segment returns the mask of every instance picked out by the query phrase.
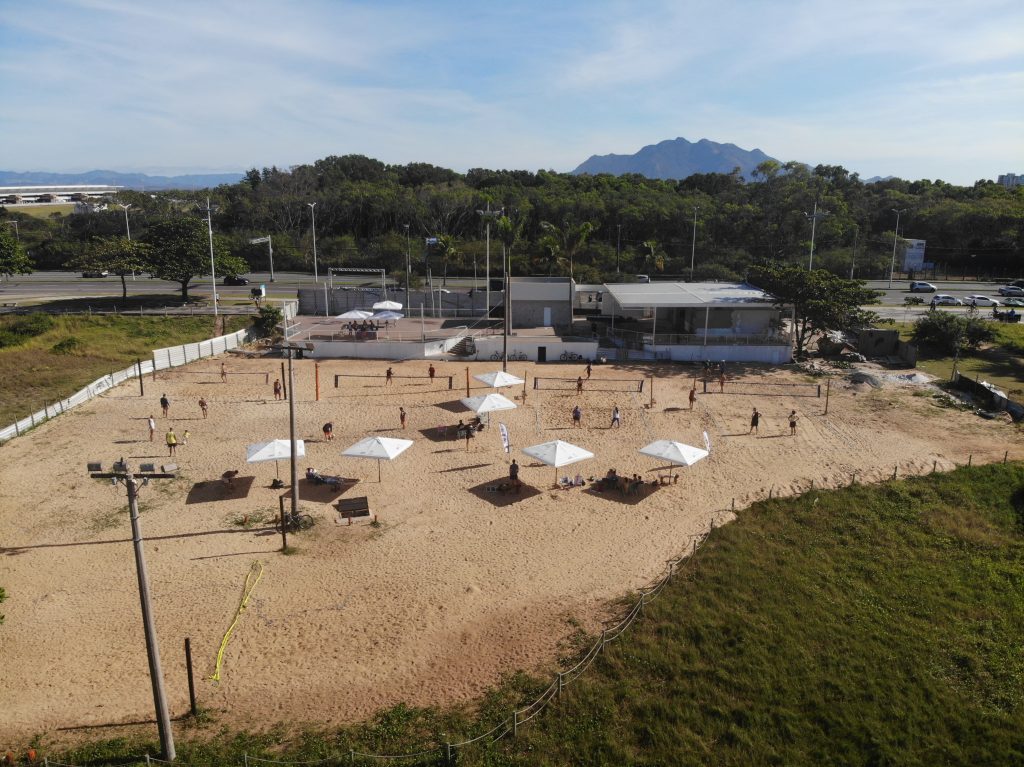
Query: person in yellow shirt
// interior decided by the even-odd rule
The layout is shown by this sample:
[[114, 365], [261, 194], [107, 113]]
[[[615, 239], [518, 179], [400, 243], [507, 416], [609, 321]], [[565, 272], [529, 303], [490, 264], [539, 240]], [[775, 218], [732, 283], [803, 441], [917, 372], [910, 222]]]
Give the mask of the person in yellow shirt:
[[176, 451], [177, 443], [177, 437], [172, 426], [166, 434], [166, 442], [169, 452], [169, 456], [174, 456]]

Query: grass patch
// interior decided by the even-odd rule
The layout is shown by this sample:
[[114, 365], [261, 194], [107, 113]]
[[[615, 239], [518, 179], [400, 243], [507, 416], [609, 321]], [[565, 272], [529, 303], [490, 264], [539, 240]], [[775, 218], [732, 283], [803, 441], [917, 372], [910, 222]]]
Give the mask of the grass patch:
[[[31, 314], [0, 316], [0, 390], [5, 394], [0, 400], [0, 424], [6, 425], [66, 396], [104, 375], [127, 367], [138, 359], [150, 359], [152, 349], [202, 340], [214, 336], [214, 318], [209, 316], [163, 318], [159, 317], [94, 316]], [[225, 318], [227, 333], [247, 326], [249, 317]], [[74, 356], [74, 364], [69, 364], [68, 355]], [[2, 338], [15, 341], [3, 344]]]
[[[459, 765], [1004, 765], [1024, 763], [1024, 597], [1024, 489], [1024, 465], [1012, 464], [964, 468], [945, 474], [758, 503], [712, 537], [618, 644], [609, 645], [590, 671], [567, 690], [562, 701], [519, 731], [519, 737], [458, 752]], [[296, 729], [266, 733], [194, 732], [178, 740], [179, 758], [190, 765], [240, 765], [243, 753], [267, 758], [347, 762], [348, 749], [380, 754], [416, 751], [478, 735], [543, 690], [550, 681], [516, 673], [482, 698], [473, 713], [397, 706], [354, 728], [336, 730]], [[67, 763], [114, 764], [139, 755], [148, 744], [108, 740], [60, 757]], [[442, 764], [438, 755], [415, 764]]]

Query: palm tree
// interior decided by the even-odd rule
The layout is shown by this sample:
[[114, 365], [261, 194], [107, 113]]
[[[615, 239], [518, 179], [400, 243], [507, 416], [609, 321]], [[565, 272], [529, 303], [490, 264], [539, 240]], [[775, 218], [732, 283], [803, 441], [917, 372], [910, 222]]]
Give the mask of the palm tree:
[[553, 240], [557, 247], [557, 252], [554, 248], [550, 249], [554, 258], [556, 252], [561, 254], [561, 257], [567, 260], [569, 265], [569, 276], [573, 279], [574, 265], [575, 259], [594, 230], [593, 224], [587, 221], [577, 224], [565, 220], [561, 228], [547, 221], [541, 221], [541, 227]]

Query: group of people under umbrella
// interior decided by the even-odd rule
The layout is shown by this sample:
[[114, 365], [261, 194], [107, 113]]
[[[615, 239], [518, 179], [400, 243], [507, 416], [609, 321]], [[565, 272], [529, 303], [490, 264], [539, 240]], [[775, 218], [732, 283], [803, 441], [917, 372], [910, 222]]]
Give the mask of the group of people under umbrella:
[[[561, 440], [554, 440], [522, 449], [525, 455], [554, 468], [556, 484], [559, 469], [595, 457], [594, 453], [571, 443]], [[670, 467], [690, 466], [708, 456], [711, 448], [705, 433], [705, 449], [670, 440], [657, 440], [641, 448], [640, 453], [669, 463]], [[375, 459], [378, 464], [378, 481], [381, 480], [380, 462], [393, 460], [414, 444], [412, 440], [384, 437], [366, 437], [341, 452], [342, 456]], [[278, 439], [249, 446], [247, 452], [247, 463], [254, 463], [291, 458], [291, 440]], [[518, 405], [498, 392], [461, 399], [462, 404], [480, 416], [499, 411], [516, 409]], [[495, 388], [520, 385], [524, 380], [502, 371], [473, 376], [478, 380]], [[296, 458], [305, 456], [305, 444], [303, 440], [295, 440]]]
[[385, 300], [372, 304], [372, 311], [361, 309], [353, 309], [338, 315], [335, 319], [350, 320], [348, 328], [353, 331], [359, 331], [378, 330], [378, 322], [384, 322], [386, 326], [391, 322], [405, 317], [400, 311], [404, 307], [401, 303], [389, 300]]

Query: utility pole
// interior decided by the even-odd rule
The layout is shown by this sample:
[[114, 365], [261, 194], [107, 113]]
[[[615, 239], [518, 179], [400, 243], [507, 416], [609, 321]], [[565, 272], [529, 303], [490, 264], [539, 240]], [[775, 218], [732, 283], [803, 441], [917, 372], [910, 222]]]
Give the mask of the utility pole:
[[691, 254], [690, 282], [693, 282], [694, 276], [695, 252], [697, 214], [700, 206], [694, 206], [693, 229], [692, 235]]
[[311, 215], [312, 219], [311, 223], [314, 267], [314, 281], [318, 283], [317, 251], [315, 221], [315, 208], [316, 202], [307, 203], [311, 210]]
[[213, 302], [214, 316], [218, 317], [218, 299], [216, 287], [216, 282], [212, 225], [212, 214], [213, 208], [210, 203], [210, 198], [207, 197], [205, 211], [207, 215], [209, 243], [210, 260], [211, 264], [211, 281]]
[[814, 250], [816, 227], [816, 223], [819, 218], [823, 218], [830, 214], [826, 211], [818, 212], [817, 200], [815, 200], [813, 212], [804, 214], [812, 223], [812, 227], [810, 249], [808, 271], [813, 270], [813, 262]]
[[291, 484], [290, 496], [291, 500], [291, 513], [294, 518], [298, 513], [298, 492], [297, 449], [294, 381], [292, 359], [294, 351], [306, 351], [306, 347], [284, 344], [276, 345], [270, 348], [286, 352], [288, 363], [287, 367], [290, 435], [290, 462]]
[[490, 279], [489, 275], [490, 257], [490, 225], [492, 220], [504, 214], [503, 208], [496, 211], [491, 211], [490, 204], [488, 200], [486, 210], [477, 210], [477, 214], [484, 218], [486, 222], [486, 245], [485, 278], [486, 283], [485, 294], [485, 318], [489, 318], [490, 314]]
[[404, 226], [407, 242], [407, 258], [406, 281], [406, 297], [405, 304], [408, 309], [411, 300], [410, 285], [411, 261], [410, 232], [410, 224], [406, 223]]
[[620, 274], [620, 261], [621, 239], [621, 223], [617, 225], [617, 233], [616, 256], [616, 274]]
[[890, 209], [897, 215], [896, 228], [894, 234], [894, 240], [891, 263], [890, 275], [888, 283], [888, 286], [891, 290], [893, 280], [897, 245], [899, 234], [899, 223], [902, 212], [906, 212], [907, 209]]
[[141, 464], [139, 474], [133, 473], [123, 458], [114, 464], [112, 472], [103, 472], [101, 463], [90, 463], [86, 466], [93, 479], [109, 479], [114, 484], [123, 483], [127, 489], [134, 551], [148, 661], [157, 723], [161, 745], [162, 759], [169, 762], [174, 761], [176, 757], [173, 735], [163, 682], [158, 641], [154, 625], [138, 506], [138, 486], [137, 477], [141, 478], [143, 485], [147, 485], [150, 479], [175, 477], [171, 466], [162, 466], [159, 473], [153, 464]]

